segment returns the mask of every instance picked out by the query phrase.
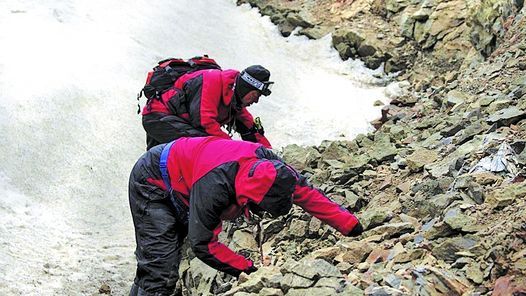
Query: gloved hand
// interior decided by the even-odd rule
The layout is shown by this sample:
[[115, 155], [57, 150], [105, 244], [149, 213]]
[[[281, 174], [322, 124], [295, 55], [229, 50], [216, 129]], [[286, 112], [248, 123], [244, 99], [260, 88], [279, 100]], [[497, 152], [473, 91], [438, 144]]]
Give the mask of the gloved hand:
[[243, 272], [247, 274], [247, 275], [252, 273], [258, 270], [254, 265], [252, 262], [252, 265], [243, 271]]
[[358, 222], [353, 229], [349, 232], [347, 236], [350, 237], [354, 237], [358, 236], [362, 234], [364, 229], [360, 222]]

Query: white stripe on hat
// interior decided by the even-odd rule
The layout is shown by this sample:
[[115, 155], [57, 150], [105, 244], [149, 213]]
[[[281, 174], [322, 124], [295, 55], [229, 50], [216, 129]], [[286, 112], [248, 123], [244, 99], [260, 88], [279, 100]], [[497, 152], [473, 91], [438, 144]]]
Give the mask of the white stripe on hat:
[[249, 84], [255, 88], [261, 91], [263, 91], [264, 85], [264, 83], [251, 76], [251, 75], [246, 72], [243, 72], [243, 74], [241, 76], [242, 79]]

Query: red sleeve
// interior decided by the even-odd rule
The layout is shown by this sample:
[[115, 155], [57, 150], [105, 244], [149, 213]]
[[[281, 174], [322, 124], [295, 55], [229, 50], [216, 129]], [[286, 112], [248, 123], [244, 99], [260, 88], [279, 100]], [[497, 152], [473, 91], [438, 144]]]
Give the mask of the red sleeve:
[[246, 271], [254, 265], [252, 261], [236, 253], [223, 244], [218, 241], [218, 236], [222, 229], [222, 221], [220, 217], [221, 213], [231, 206], [230, 196], [218, 177], [215, 173], [206, 175], [196, 182], [192, 188], [190, 195], [188, 236], [192, 250], [198, 258], [208, 265], [216, 269], [235, 276], [238, 276], [241, 272]]
[[358, 224], [358, 220], [355, 215], [354, 215], [347, 210], [332, 201], [317, 189], [313, 188], [313, 185], [308, 184], [305, 177], [301, 176], [300, 180], [300, 184], [296, 185], [294, 193], [294, 203], [300, 206], [307, 212], [324, 222], [328, 224], [343, 234], [347, 236], [351, 230]]
[[222, 95], [222, 83], [221, 76], [219, 71], [213, 71], [208, 73], [203, 74], [200, 107], [200, 123], [201, 125], [209, 135], [218, 136], [227, 139], [231, 139], [226, 133], [221, 130], [221, 126], [218, 120], [218, 110]]

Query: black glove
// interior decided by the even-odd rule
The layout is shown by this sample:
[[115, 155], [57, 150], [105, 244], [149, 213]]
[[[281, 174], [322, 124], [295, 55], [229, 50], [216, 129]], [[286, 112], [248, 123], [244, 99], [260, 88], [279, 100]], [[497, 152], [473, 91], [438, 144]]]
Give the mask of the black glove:
[[252, 273], [258, 270], [252, 263], [252, 266], [251, 266], [245, 270], [243, 272], [247, 274], [247, 275]]
[[362, 234], [364, 229], [360, 222], [358, 222], [353, 229], [349, 232], [347, 236], [350, 237], [354, 237], [358, 236]]

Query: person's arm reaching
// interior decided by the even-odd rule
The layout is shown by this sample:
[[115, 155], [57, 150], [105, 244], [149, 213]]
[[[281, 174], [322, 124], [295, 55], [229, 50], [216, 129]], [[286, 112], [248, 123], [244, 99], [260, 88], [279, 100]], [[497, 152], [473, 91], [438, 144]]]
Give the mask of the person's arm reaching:
[[361, 225], [356, 216], [351, 213], [339, 205], [332, 201], [319, 190], [310, 185], [304, 176], [300, 175], [300, 177], [294, 192], [294, 203], [300, 206], [307, 212], [324, 222], [328, 224], [340, 232], [345, 235], [352, 236], [360, 235], [363, 230]]
[[218, 236], [222, 228], [222, 222], [220, 218], [221, 212], [230, 206], [229, 194], [225, 189], [224, 183], [220, 180], [225, 177], [218, 173], [210, 172], [192, 186], [190, 201], [189, 228], [189, 238], [192, 249], [197, 257], [209, 266], [234, 276], [238, 276], [242, 272], [249, 273], [256, 270], [252, 261], [236, 253], [223, 244], [218, 241]]

